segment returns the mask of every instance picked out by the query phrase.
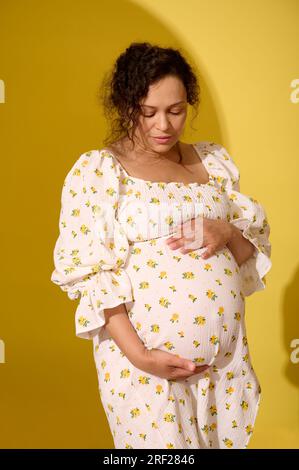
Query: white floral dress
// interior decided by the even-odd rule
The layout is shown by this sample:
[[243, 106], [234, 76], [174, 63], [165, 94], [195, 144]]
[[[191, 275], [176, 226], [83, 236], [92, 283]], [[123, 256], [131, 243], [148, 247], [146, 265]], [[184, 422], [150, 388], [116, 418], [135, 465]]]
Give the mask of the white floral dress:
[[[264, 209], [256, 199], [239, 192], [239, 172], [232, 158], [223, 146], [212, 142], [199, 142], [193, 145], [209, 174], [209, 183], [152, 182], [129, 176], [114, 154], [107, 149], [89, 151], [81, 155], [66, 176], [62, 192], [59, 236], [54, 249], [55, 268], [50, 279], [73, 299], [80, 298], [75, 315], [76, 336], [93, 340], [93, 353], [97, 372], [101, 401], [107, 417], [116, 448], [176, 449], [219, 448], [246, 448], [251, 437], [260, 401], [261, 387], [251, 362], [245, 324], [245, 297], [266, 287], [265, 275], [271, 268], [269, 235], [270, 230]], [[106, 331], [104, 309], [113, 307], [125, 303], [130, 320], [139, 336], [148, 348], [158, 348], [194, 361], [197, 365], [210, 364], [208, 369], [187, 379], [169, 380], [152, 375], [133, 366]], [[230, 221], [243, 231], [243, 236], [251, 241], [255, 247], [254, 255], [239, 267], [227, 246], [205, 261], [200, 255], [206, 247], [184, 254], [167, 246], [165, 240], [173, 234], [178, 225], [200, 215], [214, 219], [221, 218]]]

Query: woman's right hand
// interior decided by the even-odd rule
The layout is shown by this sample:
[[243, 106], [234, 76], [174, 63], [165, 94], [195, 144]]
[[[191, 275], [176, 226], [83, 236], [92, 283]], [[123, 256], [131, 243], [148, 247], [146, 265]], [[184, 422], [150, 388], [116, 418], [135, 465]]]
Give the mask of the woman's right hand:
[[[181, 379], [186, 379], [207, 369], [210, 365], [197, 366], [190, 360], [184, 358], [178, 357], [175, 355], [159, 349], [149, 349], [145, 348], [143, 356], [137, 361], [135, 365], [142, 370], [156, 376], [170, 380]], [[192, 369], [189, 367], [192, 366]]]

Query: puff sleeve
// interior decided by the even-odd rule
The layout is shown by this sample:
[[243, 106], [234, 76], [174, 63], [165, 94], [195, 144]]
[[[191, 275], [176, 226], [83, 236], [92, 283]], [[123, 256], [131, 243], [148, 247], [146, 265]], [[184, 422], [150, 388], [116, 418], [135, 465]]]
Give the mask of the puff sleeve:
[[254, 245], [255, 250], [252, 256], [239, 267], [242, 280], [242, 291], [244, 296], [248, 296], [257, 291], [265, 289], [266, 285], [266, 275], [271, 268], [272, 264], [271, 259], [271, 244], [269, 240], [270, 230], [266, 212], [262, 205], [254, 198], [240, 192], [240, 173], [233, 159], [223, 146], [215, 144], [213, 147], [213, 153], [216, 159], [215, 169], [216, 175], [222, 184], [223, 190], [227, 192], [230, 203], [230, 212], [228, 215], [228, 221], [232, 223], [242, 231], [242, 235]]
[[104, 309], [114, 307], [122, 303], [134, 300], [133, 291], [130, 279], [125, 269], [125, 265], [129, 250], [128, 240], [116, 217], [119, 194], [119, 180], [118, 169], [108, 152], [96, 150], [92, 150], [81, 155], [68, 173], [64, 181], [61, 198], [61, 207], [59, 221], [59, 235], [54, 248], [54, 264], [55, 268], [51, 276], [51, 281], [59, 286], [72, 300], [80, 299], [75, 314], [75, 325], [76, 337], [87, 339], [92, 339], [101, 329], [105, 323]]

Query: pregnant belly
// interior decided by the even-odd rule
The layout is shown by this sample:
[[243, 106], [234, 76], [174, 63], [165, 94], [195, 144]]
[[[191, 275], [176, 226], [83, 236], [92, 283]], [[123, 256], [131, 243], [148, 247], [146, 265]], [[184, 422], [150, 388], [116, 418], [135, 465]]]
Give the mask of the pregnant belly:
[[178, 250], [171, 250], [165, 242], [168, 236], [144, 242], [137, 242], [131, 245], [126, 267], [134, 290], [134, 302], [128, 302], [126, 306], [130, 320], [139, 336], [148, 348], [158, 348], [191, 360], [198, 365], [213, 364], [216, 358], [224, 357], [230, 354], [244, 313], [244, 300], [240, 292], [241, 284], [238, 265], [227, 246], [205, 261], [200, 256], [207, 248], [198, 249], [184, 255]]

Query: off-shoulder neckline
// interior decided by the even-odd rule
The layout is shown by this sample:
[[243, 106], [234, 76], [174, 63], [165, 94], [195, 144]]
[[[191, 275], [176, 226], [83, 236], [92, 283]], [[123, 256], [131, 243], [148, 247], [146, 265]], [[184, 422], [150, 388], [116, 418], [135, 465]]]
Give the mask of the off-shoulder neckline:
[[204, 183], [194, 182], [189, 183], [185, 183], [180, 181], [172, 181], [168, 182], [162, 181], [157, 181], [147, 180], [129, 175], [116, 156], [114, 152], [109, 149], [105, 148], [101, 150], [110, 154], [116, 161], [120, 168], [126, 176], [126, 178], [130, 179], [137, 182], [141, 182], [148, 185], [176, 185], [180, 187], [182, 186], [187, 187], [194, 187], [209, 186], [214, 184], [215, 182], [214, 176], [210, 173], [205, 162], [205, 154], [202, 159], [197, 147], [198, 143], [191, 143], [192, 147], [194, 148], [199, 159], [204, 166], [207, 171], [209, 178], [208, 182]]

